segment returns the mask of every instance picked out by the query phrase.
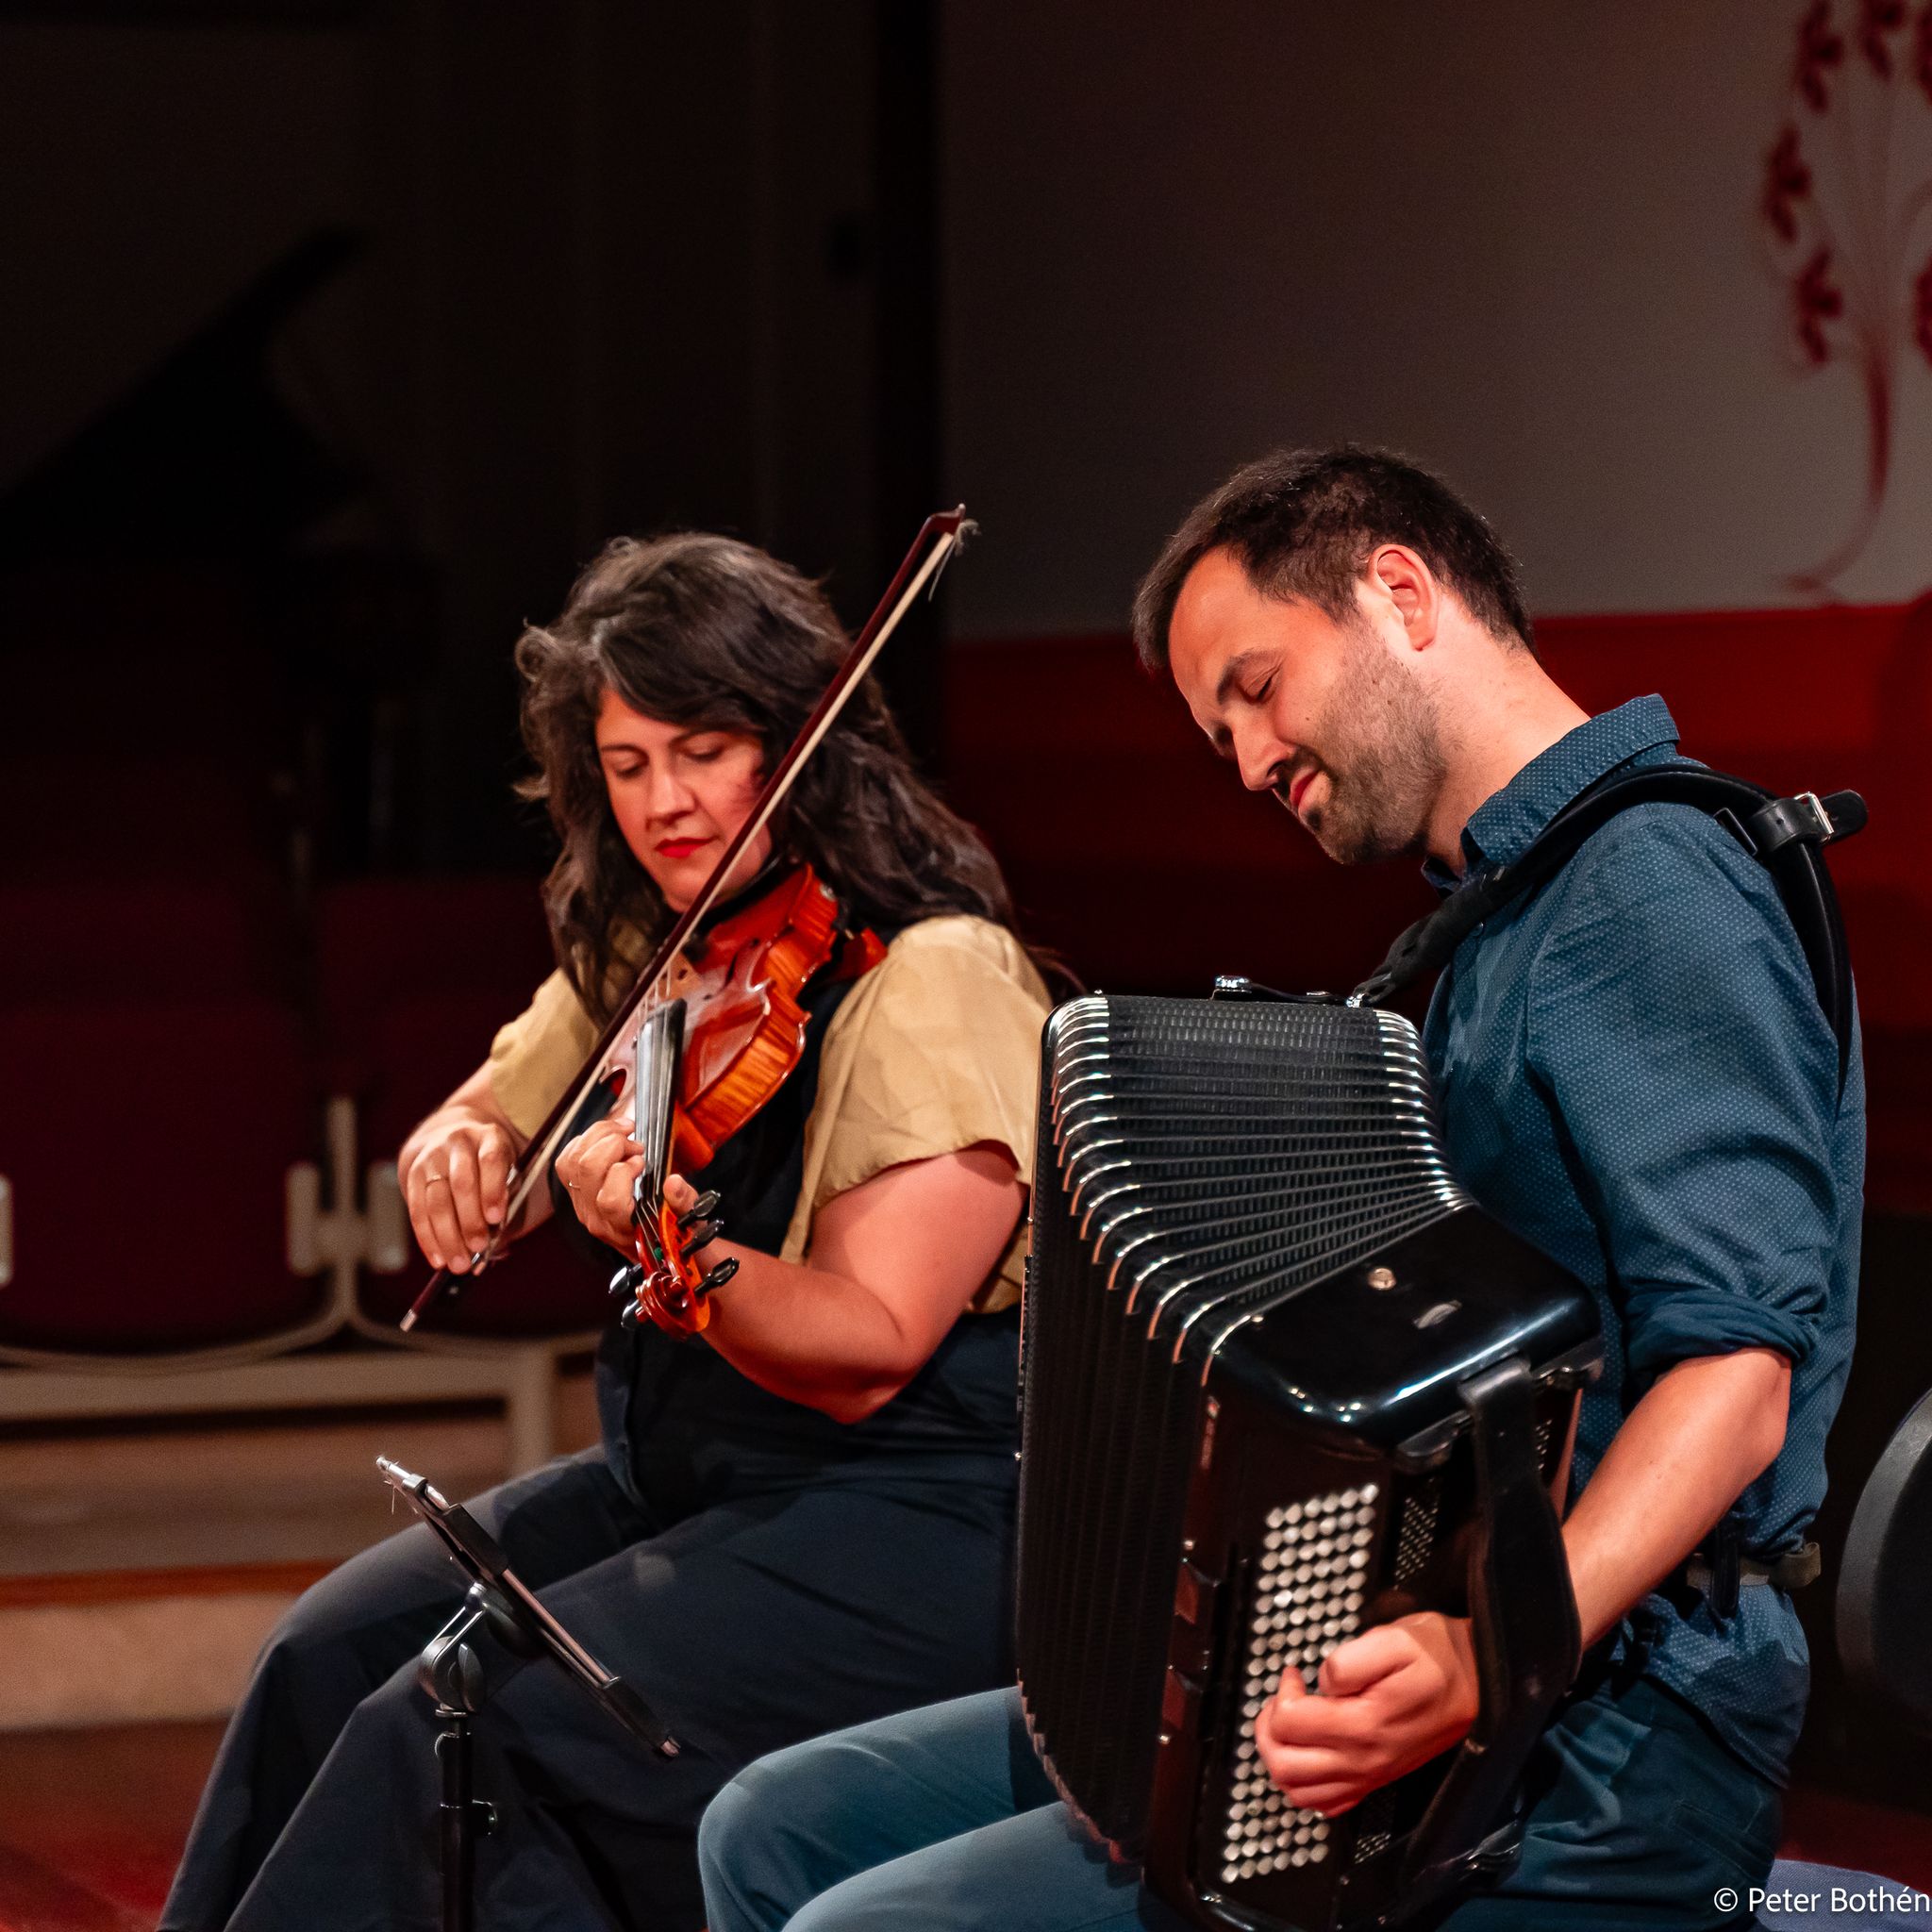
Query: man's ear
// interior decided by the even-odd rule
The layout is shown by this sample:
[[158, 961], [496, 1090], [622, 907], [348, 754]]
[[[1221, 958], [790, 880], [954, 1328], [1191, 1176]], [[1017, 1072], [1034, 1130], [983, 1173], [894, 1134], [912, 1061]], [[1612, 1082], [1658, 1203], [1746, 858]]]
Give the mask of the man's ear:
[[1416, 552], [1401, 544], [1384, 543], [1371, 553], [1365, 572], [1365, 588], [1372, 600], [1391, 608], [1406, 630], [1410, 648], [1419, 651], [1428, 648], [1436, 640], [1441, 610], [1441, 590], [1429, 568]]

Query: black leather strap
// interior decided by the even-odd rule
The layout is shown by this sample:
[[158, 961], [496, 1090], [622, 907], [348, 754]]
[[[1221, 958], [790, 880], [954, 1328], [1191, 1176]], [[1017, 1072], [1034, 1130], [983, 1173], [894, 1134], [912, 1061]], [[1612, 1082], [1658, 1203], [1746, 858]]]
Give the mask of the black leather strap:
[[1380, 967], [1350, 995], [1350, 1004], [1377, 1006], [1446, 965], [1465, 938], [1505, 906], [1553, 877], [1592, 834], [1623, 811], [1645, 803], [1685, 804], [1708, 811], [1771, 873], [1807, 956], [1820, 1005], [1838, 1038], [1840, 1090], [1848, 1068], [1853, 1024], [1852, 982], [1840, 909], [1822, 847], [1862, 829], [1868, 819], [1863, 800], [1855, 791], [1781, 797], [1747, 780], [1695, 764], [1654, 766], [1604, 780], [1564, 808], [1517, 859], [1481, 873], [1399, 936]]

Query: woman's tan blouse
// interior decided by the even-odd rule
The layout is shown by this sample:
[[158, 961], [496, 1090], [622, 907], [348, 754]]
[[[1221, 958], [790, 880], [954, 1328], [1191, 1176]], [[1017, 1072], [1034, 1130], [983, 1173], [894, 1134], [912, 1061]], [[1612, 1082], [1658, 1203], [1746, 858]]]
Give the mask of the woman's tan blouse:
[[[989, 1141], [1006, 1146], [1025, 1181], [1031, 1178], [1041, 1028], [1050, 1005], [1045, 988], [1024, 950], [1007, 929], [975, 916], [951, 915], [920, 921], [898, 934], [883, 961], [859, 980], [832, 1017], [824, 1041], [816, 1097], [805, 1131], [803, 1187], [780, 1256], [793, 1261], [809, 1255], [813, 1219], [825, 1202], [891, 1166]], [[593, 1045], [597, 1029], [559, 972], [541, 983], [527, 1009], [497, 1033], [489, 1057], [493, 1091], [510, 1123], [526, 1137], [541, 1124]], [[979, 1312], [997, 1312], [1019, 1300], [1026, 1243], [1024, 1221], [1004, 1258], [971, 1304]]]

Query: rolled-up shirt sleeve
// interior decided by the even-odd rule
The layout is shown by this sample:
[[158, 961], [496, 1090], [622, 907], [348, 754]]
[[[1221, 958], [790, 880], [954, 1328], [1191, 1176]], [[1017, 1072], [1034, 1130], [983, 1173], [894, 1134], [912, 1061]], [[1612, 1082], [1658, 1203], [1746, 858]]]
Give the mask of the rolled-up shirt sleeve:
[[1840, 1224], [1831, 1150], [1839, 1096], [1836, 1040], [1818, 1005], [1808, 968], [1770, 875], [1710, 818], [1681, 807], [1633, 809], [1593, 839], [1552, 889], [1563, 897], [1534, 965], [1525, 1046], [1527, 1076], [1543, 1085], [1562, 1124], [1574, 1178], [1602, 1235], [1611, 1292], [1621, 1303], [1633, 1397], [1677, 1362], [1764, 1346], [1800, 1364], [1818, 1341]]
[[[827, 1201], [893, 1166], [989, 1143], [1008, 1153], [1023, 1180], [1031, 1181], [1041, 1030], [1051, 1003], [1036, 971], [1013, 934], [987, 920], [943, 915], [910, 925], [894, 940], [885, 959], [855, 986], [827, 1029], [815, 1103], [806, 1130], [803, 1186], [781, 1255], [791, 1260], [808, 1255], [813, 1219]], [[977, 1312], [996, 1312], [1019, 1300], [1025, 1244], [1024, 1223], [998, 1269], [972, 1304]]]
[[489, 1060], [491, 1086], [507, 1118], [525, 1140], [532, 1136], [569, 1085], [597, 1039], [598, 1027], [561, 972], [554, 972], [541, 983], [525, 1011], [498, 1030], [492, 1041]]

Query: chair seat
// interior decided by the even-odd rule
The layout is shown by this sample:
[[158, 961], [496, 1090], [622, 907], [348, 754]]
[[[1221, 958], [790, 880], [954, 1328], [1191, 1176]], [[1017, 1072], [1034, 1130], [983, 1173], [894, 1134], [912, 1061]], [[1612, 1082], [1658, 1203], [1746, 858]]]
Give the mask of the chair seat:
[[1770, 1932], [1814, 1932], [1814, 1928], [1856, 1925], [1863, 1932], [1898, 1932], [1905, 1928], [1932, 1928], [1932, 1899], [1903, 1882], [1862, 1872], [1796, 1860], [1780, 1860], [1774, 1864], [1765, 1888], [1767, 1896], [1757, 1907], [1757, 1924]]

